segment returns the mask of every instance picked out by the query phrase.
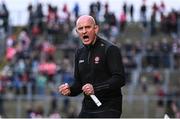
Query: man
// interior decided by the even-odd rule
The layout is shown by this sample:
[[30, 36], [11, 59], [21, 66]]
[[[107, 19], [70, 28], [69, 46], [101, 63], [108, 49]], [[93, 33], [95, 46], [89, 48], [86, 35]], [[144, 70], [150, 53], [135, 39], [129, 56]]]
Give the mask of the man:
[[[76, 22], [76, 30], [84, 46], [78, 49], [75, 55], [75, 72], [74, 70], [75, 82], [71, 86], [66, 83], [59, 86], [59, 91], [62, 95], [69, 96], [75, 96], [83, 92], [84, 94], [84, 98], [81, 111], [79, 115], [80, 118], [107, 118], [105, 117], [112, 118], [118, 118], [121, 116], [122, 108], [122, 100], [121, 87], [125, 85], [125, 75], [120, 50], [118, 47], [104, 40], [97, 35], [99, 29], [98, 24], [97, 26], [93, 17], [88, 15], [83, 15], [78, 18]], [[90, 95], [95, 95], [101, 101], [102, 105], [98, 107], [93, 101]]]

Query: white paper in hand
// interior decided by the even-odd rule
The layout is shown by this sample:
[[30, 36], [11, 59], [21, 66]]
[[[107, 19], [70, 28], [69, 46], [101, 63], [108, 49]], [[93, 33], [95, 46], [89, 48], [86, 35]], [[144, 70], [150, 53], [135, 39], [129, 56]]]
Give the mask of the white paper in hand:
[[102, 104], [99, 100], [95, 95], [90, 95], [90, 96], [94, 102], [95, 102], [98, 107], [102, 105]]

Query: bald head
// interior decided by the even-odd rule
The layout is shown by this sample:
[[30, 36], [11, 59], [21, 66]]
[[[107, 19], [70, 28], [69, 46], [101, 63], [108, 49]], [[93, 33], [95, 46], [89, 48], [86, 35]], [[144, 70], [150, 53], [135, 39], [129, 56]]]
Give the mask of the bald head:
[[89, 15], [83, 15], [79, 17], [76, 22], [76, 26], [80, 23], [84, 21], [88, 21], [90, 23], [94, 25], [96, 25], [95, 19], [91, 16]]
[[99, 30], [99, 26], [97, 25], [96, 24], [95, 19], [91, 16], [87, 15], [83, 15], [79, 17], [76, 22], [76, 30], [79, 36], [83, 43], [83, 44], [88, 45], [95, 43], [96, 39], [96, 36]]

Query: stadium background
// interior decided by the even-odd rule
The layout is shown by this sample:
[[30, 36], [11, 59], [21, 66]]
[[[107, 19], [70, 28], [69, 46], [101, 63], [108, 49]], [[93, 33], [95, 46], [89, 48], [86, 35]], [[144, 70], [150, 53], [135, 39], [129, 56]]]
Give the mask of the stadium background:
[[[58, 94], [57, 87], [64, 82], [73, 83], [73, 59], [75, 49], [81, 44], [74, 29], [74, 22], [77, 16], [83, 14], [90, 14], [95, 17], [101, 28], [100, 33], [101, 36], [113, 42], [121, 48], [127, 75], [127, 83], [123, 90], [124, 97], [123, 104], [123, 118], [162, 118], [166, 112], [171, 117], [180, 117], [180, 104], [179, 100], [180, 92], [180, 73], [180, 21], [179, 0], [171, 1], [162, 1], [138, 0], [121, 1], [113, 0], [102, 0], [97, 4], [96, 0], [91, 1], [89, 0], [84, 1], [76, 0], [78, 4], [72, 0], [39, 0], [34, 1], [16, 0], [4, 0], [0, 5], [0, 63], [0, 115], [3, 117], [19, 117], [23, 118], [30, 117], [76, 117], [80, 109], [81, 105], [82, 96], [70, 98], [65, 97]], [[130, 7], [132, 3], [134, 9], [130, 14]]]

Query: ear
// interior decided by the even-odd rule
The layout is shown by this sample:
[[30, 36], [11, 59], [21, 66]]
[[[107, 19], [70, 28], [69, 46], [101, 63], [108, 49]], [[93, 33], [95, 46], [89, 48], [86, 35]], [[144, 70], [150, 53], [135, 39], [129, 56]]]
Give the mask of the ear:
[[78, 33], [77, 29], [75, 29], [76, 33]]
[[97, 25], [95, 25], [95, 29], [96, 35], [99, 31], [99, 26]]

